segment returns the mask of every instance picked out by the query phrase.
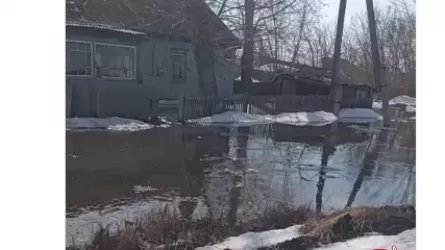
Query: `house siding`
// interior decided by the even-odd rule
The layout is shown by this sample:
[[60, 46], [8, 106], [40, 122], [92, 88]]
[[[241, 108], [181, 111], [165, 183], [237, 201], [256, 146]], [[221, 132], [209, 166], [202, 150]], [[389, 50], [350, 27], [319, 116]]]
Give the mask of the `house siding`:
[[[140, 71], [142, 75], [142, 79], [143, 84], [151, 87], [158, 95], [160, 99], [178, 99], [180, 95], [195, 95], [199, 94], [199, 83], [195, 57], [191, 44], [179, 41], [171, 40], [155, 37], [153, 37], [150, 41], [144, 44], [143, 52], [145, 56], [140, 59], [144, 61], [140, 64]], [[186, 76], [184, 81], [174, 81], [172, 78], [172, 59], [171, 50], [174, 49], [182, 49], [186, 51]], [[154, 71], [156, 64], [163, 64], [163, 74], [159, 76], [154, 75]]]
[[[158, 99], [177, 99], [181, 94], [195, 95], [199, 93], [198, 76], [195, 59], [192, 47], [189, 43], [161, 37], [153, 37], [149, 39], [142, 36], [131, 36], [114, 33], [110, 34], [90, 31], [67, 29], [66, 40], [90, 42], [93, 48], [92, 55], [94, 59], [95, 44], [100, 43], [135, 47], [135, 79], [101, 77], [94, 76], [66, 76], [66, 113], [68, 117], [74, 116], [81, 117], [100, 117], [117, 116], [147, 120], [151, 116], [156, 115]], [[172, 64], [171, 49], [182, 49], [186, 51], [186, 78], [182, 81], [172, 81]], [[164, 67], [163, 75], [157, 76], [153, 73], [154, 63], [162, 63]], [[97, 63], [93, 61], [93, 70]]]
[[[94, 76], [81, 77], [75, 76], [67, 76], [71, 83], [82, 82], [97, 83], [110, 82], [121, 82], [124, 84], [142, 84], [151, 87], [154, 95], [161, 99], [175, 99], [182, 93], [194, 95], [199, 93], [198, 75], [195, 58], [191, 44], [182, 41], [178, 41], [164, 37], [157, 37], [155, 36], [150, 39], [136, 36], [121, 36], [119, 34], [112, 36], [97, 35], [71, 31], [67, 33], [66, 39], [84, 41], [93, 43], [93, 49], [95, 43], [102, 43], [129, 46], [134, 46], [136, 49], [136, 79], [119, 79], [101, 78]], [[172, 72], [171, 49], [183, 49], [187, 51], [186, 60], [186, 80], [178, 82], [172, 81]], [[153, 71], [154, 67], [153, 63], [158, 63], [164, 64], [164, 71], [162, 76], [154, 76]], [[93, 68], [95, 63], [93, 61]]]
[[234, 81], [236, 77], [240, 75], [240, 67], [235, 64], [228, 61], [227, 62], [225, 58], [217, 57], [214, 64], [215, 70], [215, 74], [216, 82], [218, 90], [218, 95], [223, 96], [229, 96], [233, 94], [234, 86]]

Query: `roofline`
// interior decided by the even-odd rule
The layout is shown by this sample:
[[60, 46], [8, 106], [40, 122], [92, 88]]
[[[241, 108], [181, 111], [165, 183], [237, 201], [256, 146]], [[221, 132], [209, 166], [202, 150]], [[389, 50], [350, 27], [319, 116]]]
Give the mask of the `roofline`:
[[186, 42], [191, 43], [190, 39], [187, 38], [187, 37], [175, 35], [161, 33], [159, 32], [144, 32], [139, 30], [123, 28], [115, 26], [101, 24], [93, 23], [89, 22], [89, 23], [74, 22], [70, 21], [70, 22], [66, 21], [66, 27], [73, 28], [81, 28], [93, 30], [101, 30], [113, 32], [123, 34], [143, 37], [147, 39], [150, 39], [157, 36], [168, 37], [180, 38], [182, 40]]
[[120, 33], [132, 35], [141, 36], [148, 36], [148, 34], [147, 33], [136, 30], [123, 28], [121, 27], [114, 26], [102, 24], [90, 23], [83, 23], [79, 22], [67, 21], [66, 23], [66, 27], [79, 28], [85, 28], [92, 29], [105, 30]]

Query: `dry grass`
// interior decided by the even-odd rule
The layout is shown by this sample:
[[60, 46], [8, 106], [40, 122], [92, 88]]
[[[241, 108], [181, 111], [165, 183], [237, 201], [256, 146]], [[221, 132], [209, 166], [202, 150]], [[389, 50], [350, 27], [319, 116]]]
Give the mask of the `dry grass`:
[[206, 218], [192, 221], [182, 219], [179, 212], [167, 207], [163, 210], [150, 212], [133, 223], [127, 223], [115, 233], [110, 233], [109, 228], [102, 228], [96, 232], [91, 243], [83, 247], [71, 247], [66, 249], [77, 250], [146, 250], [150, 249], [163, 250], [172, 250], [193, 249], [200, 246], [217, 243], [228, 237], [244, 233], [248, 231], [261, 231], [288, 227], [297, 224], [303, 224], [302, 231], [305, 235], [296, 239], [265, 249], [285, 249], [304, 250], [313, 248], [320, 244], [326, 244], [345, 240], [372, 232], [383, 234], [396, 234], [415, 227], [415, 207], [409, 206], [359, 207], [346, 209], [323, 215], [316, 215], [310, 208], [306, 206], [293, 209], [285, 205], [279, 204], [268, 208], [266, 212], [251, 220], [242, 221], [233, 228], [229, 227], [225, 218]]
[[251, 231], [255, 232], [268, 230], [285, 228], [294, 225], [302, 224], [310, 218], [315, 217], [315, 212], [308, 206], [301, 206], [294, 208], [285, 203], [274, 203], [265, 209], [265, 211], [255, 218], [251, 220], [242, 221], [238, 224], [245, 227], [240, 230], [236, 230], [242, 232]]
[[316, 238], [323, 244], [341, 241], [356, 237], [365, 235], [373, 232], [385, 235], [394, 235], [406, 230], [414, 228], [416, 224], [416, 209], [412, 206], [384, 206], [382, 207], [364, 207], [348, 208], [325, 215], [318, 216], [311, 219], [306, 222], [301, 229], [302, 233], [307, 234]]
[[139, 218], [133, 223], [127, 223], [116, 232], [110, 233], [109, 227], [99, 229], [94, 235], [91, 243], [83, 247], [72, 247], [66, 248], [72, 250], [128, 250], [161, 249], [166, 250], [193, 249], [197, 247], [220, 242], [228, 237], [244, 233], [250, 231], [261, 231], [279, 228], [284, 228], [296, 224], [300, 224], [309, 218], [313, 212], [307, 207], [300, 207], [293, 209], [285, 205], [282, 204], [269, 207], [266, 212], [251, 220], [247, 221], [242, 221], [232, 228], [228, 226], [227, 219], [222, 216], [218, 218], [205, 218], [197, 220], [186, 220], [181, 218], [180, 212], [167, 206], [164, 210], [150, 212]]
[[99, 229], [94, 235], [91, 243], [83, 247], [71, 247], [66, 249], [103, 250], [132, 250], [165, 249], [191, 249], [211, 243], [215, 243], [225, 238], [228, 234], [228, 227], [223, 220], [207, 218], [195, 221], [185, 220], [180, 217], [179, 211], [171, 209], [171, 207], [167, 207], [163, 210], [150, 212], [139, 218], [135, 222], [125, 223], [125, 226], [119, 228], [117, 232], [110, 233], [109, 227]]

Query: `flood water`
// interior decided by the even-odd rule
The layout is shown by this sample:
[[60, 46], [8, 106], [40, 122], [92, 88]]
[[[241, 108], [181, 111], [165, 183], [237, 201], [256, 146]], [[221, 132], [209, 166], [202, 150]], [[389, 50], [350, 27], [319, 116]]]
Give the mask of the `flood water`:
[[[67, 131], [66, 137], [67, 157], [66, 177], [67, 233], [67, 244], [81, 244], [89, 239], [93, 230], [100, 224], [117, 224], [169, 203], [179, 209], [185, 218], [194, 218], [208, 215], [225, 216], [232, 221], [259, 213], [272, 204], [278, 202], [296, 205], [309, 205], [318, 210], [325, 211], [350, 205], [415, 204], [415, 119], [394, 123], [391, 129], [380, 129], [374, 126], [340, 125], [335, 137], [330, 135], [328, 127], [297, 127], [285, 125], [271, 125], [246, 128], [192, 127], [177, 125], [167, 128], [159, 128], [138, 132], [117, 132], [99, 131], [77, 132]], [[335, 150], [329, 147], [327, 142], [335, 142]]]

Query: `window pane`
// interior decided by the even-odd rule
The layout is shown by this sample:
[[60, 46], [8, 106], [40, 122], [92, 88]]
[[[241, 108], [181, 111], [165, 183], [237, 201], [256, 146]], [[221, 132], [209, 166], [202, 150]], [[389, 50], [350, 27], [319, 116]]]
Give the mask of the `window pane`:
[[89, 52], [85, 52], [86, 58], [85, 66], [86, 64], [86, 66], [91, 68], [91, 53]]
[[102, 76], [117, 77], [134, 78], [135, 74], [134, 61], [134, 48], [120, 47], [118, 46], [104, 45], [96, 44], [96, 53], [99, 55], [95, 57], [100, 58], [101, 64], [97, 65], [100, 66], [100, 71]]
[[172, 67], [172, 79], [175, 80], [185, 80], [186, 78], [186, 55], [187, 51], [183, 50], [176, 49], [172, 49], [171, 51]]
[[86, 44], [82, 43], [77, 43], [77, 50], [81, 51], [85, 51], [86, 49]]
[[91, 55], [91, 51], [87, 50], [90, 44], [85, 42], [67, 41], [66, 44], [66, 74], [71, 75], [92, 75]]

